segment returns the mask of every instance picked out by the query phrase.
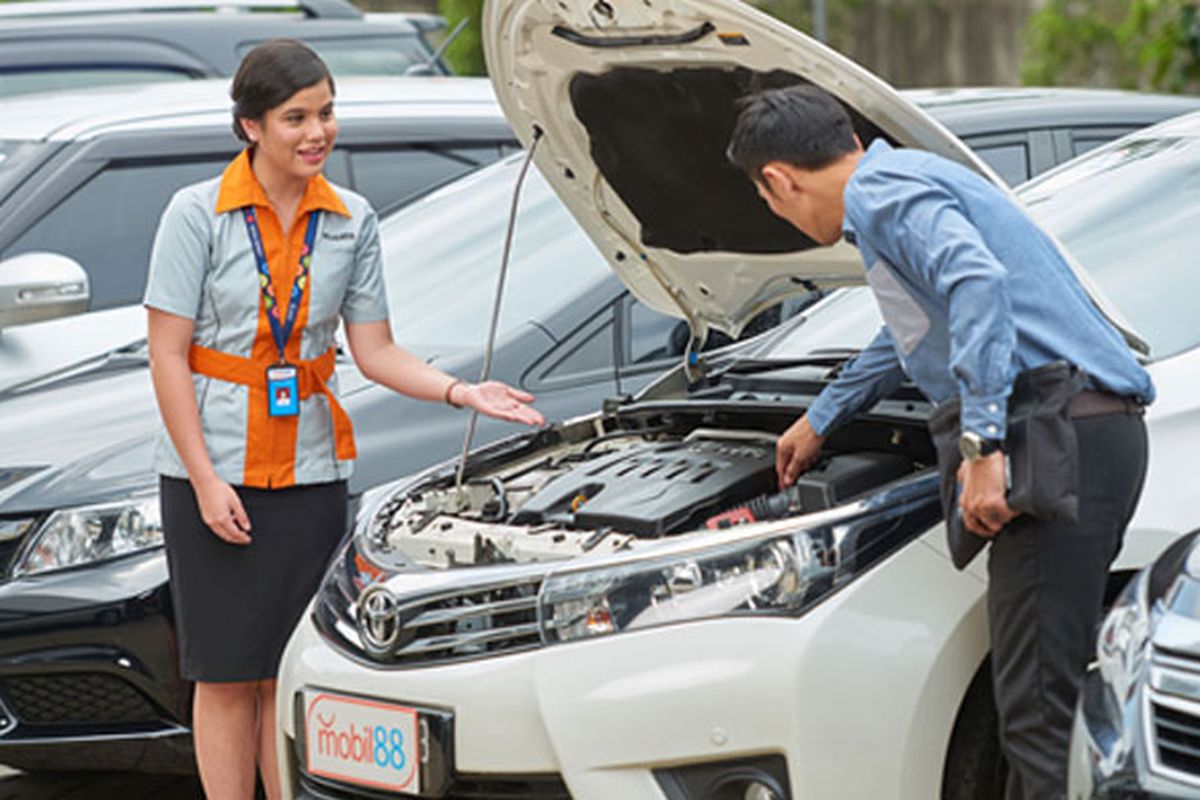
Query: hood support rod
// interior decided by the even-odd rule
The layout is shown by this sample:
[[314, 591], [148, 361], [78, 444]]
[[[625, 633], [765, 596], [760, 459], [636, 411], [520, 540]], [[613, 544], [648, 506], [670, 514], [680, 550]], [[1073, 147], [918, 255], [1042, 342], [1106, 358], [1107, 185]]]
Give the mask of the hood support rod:
[[[543, 133], [542, 129], [535, 125], [531, 142], [517, 179], [513, 193], [493, 307], [488, 337], [485, 348], [480, 384], [489, 380], [503, 294], [510, 261], [512, 244], [515, 232], [516, 217], [522, 188], [529, 168]], [[456, 494], [462, 503], [462, 489], [468, 456], [478, 420], [479, 412], [473, 409], [468, 423], [456, 477]]]

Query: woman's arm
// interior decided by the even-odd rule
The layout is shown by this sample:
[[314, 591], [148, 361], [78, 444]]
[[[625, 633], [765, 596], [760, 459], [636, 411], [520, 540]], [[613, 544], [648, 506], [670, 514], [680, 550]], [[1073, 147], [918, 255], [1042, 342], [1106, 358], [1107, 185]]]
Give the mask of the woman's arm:
[[217, 475], [204, 442], [188, 355], [195, 323], [191, 319], [148, 307], [148, 346], [151, 375], [158, 406], [168, 433], [182, 461], [194, 490], [205, 523], [223, 540], [236, 544], [249, 544], [249, 520], [234, 489]]
[[533, 396], [496, 381], [479, 384], [464, 383], [436, 369], [394, 343], [388, 321], [346, 324], [345, 329], [351, 353], [359, 368], [367, 378], [403, 394], [422, 400], [444, 401], [473, 408], [484, 414], [500, 419], [536, 426], [544, 424], [543, 416], [530, 406]]

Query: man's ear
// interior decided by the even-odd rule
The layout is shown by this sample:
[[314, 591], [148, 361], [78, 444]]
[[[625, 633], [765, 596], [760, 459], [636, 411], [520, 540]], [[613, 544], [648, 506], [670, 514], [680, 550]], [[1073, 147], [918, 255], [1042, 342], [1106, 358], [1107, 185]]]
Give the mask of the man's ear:
[[784, 198], [794, 193], [795, 189], [794, 181], [788, 171], [773, 161], [763, 166], [760, 171], [760, 183], [768, 193], [777, 198]]

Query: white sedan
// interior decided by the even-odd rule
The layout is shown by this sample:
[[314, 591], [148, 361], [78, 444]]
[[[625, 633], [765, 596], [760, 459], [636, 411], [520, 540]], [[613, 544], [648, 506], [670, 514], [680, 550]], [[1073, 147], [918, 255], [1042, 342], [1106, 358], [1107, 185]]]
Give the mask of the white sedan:
[[[1004, 767], [996, 742], [988, 660], [984, 559], [955, 572], [945, 548], [923, 398], [907, 386], [829, 440], [826, 460], [787, 493], [773, 488], [773, 440], [880, 325], [872, 298], [859, 289], [837, 292], [802, 318], [710, 360], [691, 358], [635, 400], [473, 453], [460, 487], [453, 463], [375, 492], [287, 648], [279, 678], [281, 757], [287, 795], [308, 798], [378, 797], [773, 798], [1002, 798]], [[487, 6], [485, 34], [501, 104], [527, 147], [540, 130], [536, 163], [633, 292], [651, 306], [687, 317], [698, 337], [710, 326], [735, 333], [756, 310], [796, 292], [862, 282], [856, 252], [815, 249], [772, 223], [748, 184], [721, 161], [738, 91], [763, 83], [811, 81], [833, 91], [854, 111], [859, 137], [933, 149], [991, 176], [961, 143], [879, 82], [823, 47], [737, 3], [679, 0], [668, 15], [657, 5], [620, 6], [612, 17], [524, 0]], [[1114, 588], [1200, 518], [1200, 486], [1186, 477], [1200, 416], [1195, 393], [1200, 328], [1194, 322], [1200, 243], [1200, 115], [1129, 136], [1022, 188], [1020, 198], [1081, 264], [1096, 300], [1146, 355], [1161, 398], [1150, 410], [1151, 458], [1148, 485], [1113, 575]]]

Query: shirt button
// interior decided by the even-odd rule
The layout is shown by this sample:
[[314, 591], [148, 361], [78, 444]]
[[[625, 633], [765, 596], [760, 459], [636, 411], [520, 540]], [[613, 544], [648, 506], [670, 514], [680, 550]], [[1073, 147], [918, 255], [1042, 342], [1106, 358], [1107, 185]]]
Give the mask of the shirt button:
[[987, 409], [990, 413], [999, 413], [999, 406], [995, 403], [990, 403]]
[[994, 435], [998, 433], [998, 428], [995, 424], [987, 425], [987, 430], [990, 434]]

